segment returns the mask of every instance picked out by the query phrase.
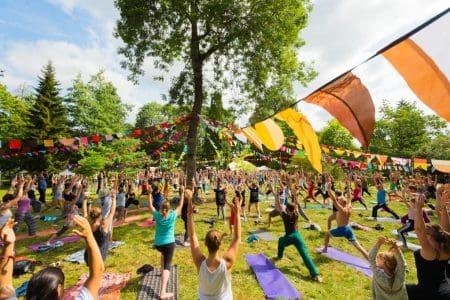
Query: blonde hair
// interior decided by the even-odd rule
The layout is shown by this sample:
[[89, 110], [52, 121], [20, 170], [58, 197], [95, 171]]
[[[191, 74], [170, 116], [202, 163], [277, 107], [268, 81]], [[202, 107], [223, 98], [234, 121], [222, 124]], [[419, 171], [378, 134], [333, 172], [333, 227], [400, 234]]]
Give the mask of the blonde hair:
[[170, 210], [170, 203], [168, 201], [164, 201], [161, 206], [161, 215], [164, 217], [166, 217], [168, 214]]

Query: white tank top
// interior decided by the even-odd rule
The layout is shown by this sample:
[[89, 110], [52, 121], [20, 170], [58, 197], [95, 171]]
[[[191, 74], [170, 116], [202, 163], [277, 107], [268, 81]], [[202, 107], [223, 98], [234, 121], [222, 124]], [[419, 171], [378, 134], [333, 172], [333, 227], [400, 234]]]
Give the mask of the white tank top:
[[224, 259], [221, 259], [220, 264], [216, 270], [212, 272], [209, 270], [205, 259], [201, 264], [200, 269], [198, 277], [199, 286], [198, 290], [199, 300], [232, 300], [233, 298], [231, 287], [231, 273], [227, 269], [226, 263]]

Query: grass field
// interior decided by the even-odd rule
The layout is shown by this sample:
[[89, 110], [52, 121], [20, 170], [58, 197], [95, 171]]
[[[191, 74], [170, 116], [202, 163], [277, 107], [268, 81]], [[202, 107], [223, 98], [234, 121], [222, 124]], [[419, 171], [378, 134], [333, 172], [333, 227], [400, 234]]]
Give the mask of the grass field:
[[[300, 229], [306, 222], [299, 222], [299, 228], [312, 258], [324, 279], [324, 283], [317, 283], [311, 280], [308, 272], [294, 246], [286, 249], [284, 258], [276, 262], [276, 266], [283, 272], [288, 279], [303, 295], [305, 299], [369, 299], [371, 294], [371, 279], [343, 264], [333, 261], [313, 250], [323, 244], [324, 232], [326, 228], [326, 220], [331, 211], [327, 209], [306, 209], [307, 214], [314, 223], [318, 223], [323, 228], [321, 232]], [[144, 264], [159, 265], [159, 252], [150, 248], [153, 242], [155, 228], [139, 228], [135, 222], [126, 226], [114, 228], [114, 239], [124, 241], [125, 245], [111, 251], [106, 261], [106, 271], [119, 273], [132, 272], [133, 277], [122, 291], [121, 299], [136, 299], [140, 278], [135, 271]], [[232, 272], [234, 299], [265, 299], [262, 291], [251, 270], [244, 260], [244, 254], [264, 253], [269, 258], [275, 257], [277, 252], [277, 242], [259, 242], [252, 244], [247, 244], [248, 231], [254, 229], [267, 229], [267, 214], [263, 211], [270, 206], [270, 202], [261, 202], [261, 209], [264, 214], [264, 224], [256, 226], [254, 222], [254, 211], [247, 222], [242, 222], [242, 237], [243, 243], [240, 248], [238, 258]], [[179, 266], [179, 281], [180, 299], [197, 299], [197, 276], [191, 258], [189, 248], [175, 250], [173, 262]], [[40, 253], [29, 252], [26, 246], [46, 239], [42, 237], [18, 241], [16, 247], [16, 255], [24, 255], [42, 261], [44, 267], [56, 261], [63, 261], [64, 257], [83, 248], [83, 242], [72, 243], [48, 252]], [[195, 215], [197, 233], [201, 241], [210, 227], [201, 220], [217, 215], [212, 192], [207, 197], [208, 203], [198, 206], [199, 213]], [[368, 251], [380, 235], [391, 237], [391, 230], [400, 226], [395, 223], [381, 223], [386, 228], [382, 232], [374, 230], [369, 232], [355, 231], [358, 240]], [[62, 267], [66, 276], [66, 287], [73, 285], [81, 274], [88, 272], [87, 266], [63, 262]], [[412, 251], [404, 250], [408, 265], [407, 282], [416, 282], [416, 271]], [[365, 220], [370, 215], [370, 211], [354, 211], [351, 220], [370, 227], [374, 226], [377, 222]], [[355, 255], [361, 256], [346, 239], [331, 239], [331, 245]], [[282, 221], [279, 217], [274, 219], [270, 232], [277, 237], [284, 234]], [[400, 215], [406, 213], [406, 209], [402, 203], [393, 202], [389, 205]], [[30, 274], [13, 280], [16, 288], [30, 278]], [[228, 232], [228, 225], [218, 220], [214, 228]], [[176, 225], [176, 234], [184, 232], [183, 221], [179, 219]], [[50, 227], [49, 223], [37, 220], [39, 230]], [[24, 223], [18, 233], [26, 233], [26, 226]], [[224, 250], [230, 240], [229, 236], [225, 238]], [[366, 198], [366, 202], [374, 200], [373, 196]], [[390, 216], [381, 211], [378, 216]], [[49, 213], [55, 215], [60, 212], [56, 210]], [[149, 217], [149, 212], [140, 212]], [[0, 190], [0, 196], [6, 191]], [[410, 242], [418, 243], [417, 239]]]

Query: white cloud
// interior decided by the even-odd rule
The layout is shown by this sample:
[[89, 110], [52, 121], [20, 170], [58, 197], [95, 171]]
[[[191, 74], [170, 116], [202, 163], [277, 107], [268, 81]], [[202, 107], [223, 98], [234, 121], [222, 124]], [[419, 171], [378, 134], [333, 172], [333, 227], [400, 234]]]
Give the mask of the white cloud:
[[[128, 119], [133, 120], [138, 107], [147, 102], [161, 100], [161, 94], [168, 92], [170, 76], [182, 69], [180, 65], [174, 66], [164, 82], [153, 81], [153, 75], [159, 75], [160, 71], [154, 69], [151, 59], [146, 60], [144, 67], [146, 74], [136, 87], [127, 80], [128, 71], [122, 69], [118, 63], [124, 59], [117, 54], [117, 49], [122, 42], [113, 38], [112, 34], [119, 14], [112, 0], [47, 0], [53, 5], [59, 8], [71, 17], [76, 19], [78, 13], [87, 13], [92, 19], [83, 29], [86, 34], [86, 42], [83, 46], [67, 42], [58, 37], [58, 40], [14, 41], [6, 46], [4, 53], [0, 53], [0, 63], [6, 70], [6, 76], [2, 79], [12, 91], [24, 82], [34, 86], [41, 69], [50, 58], [54, 62], [57, 74], [63, 88], [67, 88], [79, 72], [86, 76], [96, 73], [100, 69], [104, 69], [106, 77], [114, 83], [120, 95], [125, 102], [135, 105], [134, 113]], [[426, 0], [376, 1], [362, 1], [358, 0], [332, 1], [319, 0], [314, 2], [315, 6], [310, 18], [308, 27], [301, 34], [307, 45], [300, 50], [301, 59], [307, 61], [315, 61], [315, 68], [321, 74], [306, 88], [296, 87], [296, 95], [300, 98], [305, 96], [313, 90], [358, 63], [401, 34], [413, 28], [435, 14], [446, 8], [449, 3], [445, 0], [436, 0], [431, 2]], [[357, 73], [368, 86], [377, 105], [383, 99], [413, 98], [414, 96], [399, 76], [394, 74], [388, 75], [390, 71], [388, 63], [375, 61], [357, 69]], [[331, 117], [326, 111], [313, 105], [301, 103], [299, 107], [309, 118], [315, 129], [322, 128]]]

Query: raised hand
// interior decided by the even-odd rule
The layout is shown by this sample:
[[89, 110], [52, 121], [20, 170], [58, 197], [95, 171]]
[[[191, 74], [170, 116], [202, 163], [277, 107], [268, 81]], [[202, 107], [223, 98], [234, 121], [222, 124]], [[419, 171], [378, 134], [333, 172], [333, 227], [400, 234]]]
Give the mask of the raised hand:
[[9, 245], [14, 243], [16, 239], [15, 234], [13, 228], [16, 223], [13, 221], [15, 220], [10, 218], [3, 226], [0, 231], [0, 235], [4, 245]]
[[74, 233], [81, 237], [86, 239], [91, 236], [92, 236], [92, 232], [91, 227], [88, 220], [86, 218], [76, 215], [75, 215], [73, 220], [78, 227], [80, 229], [76, 230], [78, 229], [73, 230]]

